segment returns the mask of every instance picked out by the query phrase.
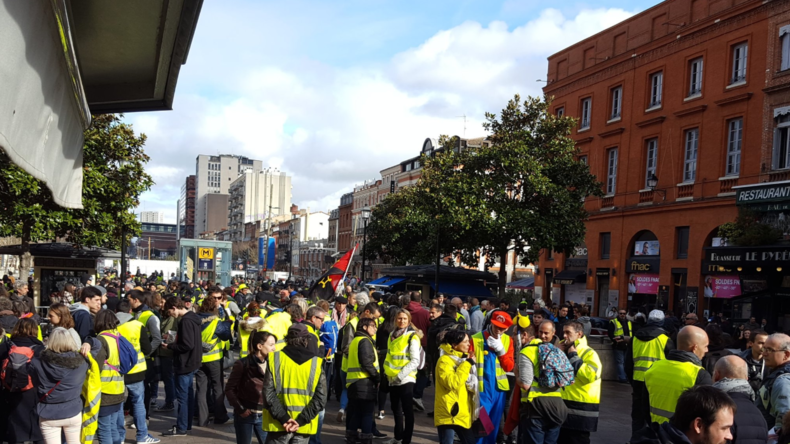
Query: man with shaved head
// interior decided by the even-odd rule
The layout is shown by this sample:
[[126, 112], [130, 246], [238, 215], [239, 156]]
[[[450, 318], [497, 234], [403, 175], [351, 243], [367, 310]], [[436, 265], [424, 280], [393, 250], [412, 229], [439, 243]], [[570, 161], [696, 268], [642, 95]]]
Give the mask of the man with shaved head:
[[736, 355], [724, 356], [715, 364], [713, 378], [715, 382], [713, 386], [727, 393], [737, 406], [734, 416], [734, 423], [731, 431], [733, 436], [732, 443], [739, 444], [766, 443], [768, 438], [766, 421], [755, 404], [755, 394], [748, 380], [749, 372], [746, 362]]
[[645, 384], [647, 389], [650, 408], [651, 422], [663, 423], [669, 421], [675, 411], [677, 401], [681, 394], [688, 389], [695, 386], [712, 384], [711, 376], [702, 366], [701, 359], [708, 350], [708, 338], [706, 332], [697, 326], [686, 326], [679, 331], [677, 338], [677, 349], [670, 351], [667, 355], [667, 359], [656, 362], [650, 369], [645, 372]]
[[759, 391], [760, 400], [758, 406], [769, 428], [774, 427], [781, 428], [783, 415], [790, 410], [790, 336], [778, 332], [769, 336], [763, 348], [763, 355], [766, 365], [772, 372], [763, 380], [763, 384]]

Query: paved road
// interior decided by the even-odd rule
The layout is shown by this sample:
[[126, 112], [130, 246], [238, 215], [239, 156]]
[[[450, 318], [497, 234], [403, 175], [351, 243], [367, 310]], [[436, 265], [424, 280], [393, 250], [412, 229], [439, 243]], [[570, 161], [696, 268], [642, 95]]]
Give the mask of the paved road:
[[[601, 416], [598, 432], [592, 434], [592, 444], [626, 443], [630, 435], [630, 386], [612, 382], [604, 382], [601, 409]], [[175, 444], [207, 444], [214, 441], [235, 442], [235, 436], [232, 420], [225, 425], [205, 427], [195, 427], [188, 437], [168, 438], [160, 437], [161, 433], [175, 424], [174, 412], [160, 414], [152, 412], [149, 428], [151, 435], [162, 438], [163, 443], [173, 442]], [[323, 444], [344, 444], [344, 425], [336, 422], [336, 415], [340, 404], [332, 398], [328, 404], [325, 422], [321, 436]], [[423, 413], [415, 413], [415, 428], [413, 442], [417, 444], [425, 444], [438, 442], [433, 420]], [[391, 437], [394, 425], [390, 411], [387, 409], [385, 419], [378, 422], [379, 429]], [[427, 388], [425, 394], [425, 405], [432, 411], [433, 389]], [[127, 433], [126, 443], [135, 443], [135, 429], [129, 429]], [[164, 393], [160, 387], [160, 397]]]

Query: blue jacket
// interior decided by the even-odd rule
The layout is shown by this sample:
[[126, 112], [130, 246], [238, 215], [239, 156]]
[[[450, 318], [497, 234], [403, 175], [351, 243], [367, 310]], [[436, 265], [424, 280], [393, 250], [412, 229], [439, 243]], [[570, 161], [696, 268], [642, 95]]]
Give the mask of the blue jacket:
[[[319, 332], [320, 338], [325, 350], [332, 356], [337, 353], [337, 346], [339, 330], [337, 324], [333, 319], [329, 321], [324, 321]], [[328, 352], [331, 348], [331, 353]]]
[[77, 352], [56, 353], [50, 350], [45, 350], [29, 362], [29, 373], [33, 383], [37, 390], [37, 410], [40, 417], [51, 420], [68, 419], [82, 412], [83, 403], [80, 397], [83, 384], [89, 366], [85, 358]]

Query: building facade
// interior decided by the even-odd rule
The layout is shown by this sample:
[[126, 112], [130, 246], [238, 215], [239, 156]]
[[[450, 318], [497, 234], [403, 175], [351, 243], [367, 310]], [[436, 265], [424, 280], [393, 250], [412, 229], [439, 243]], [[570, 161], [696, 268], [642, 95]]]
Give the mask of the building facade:
[[195, 185], [196, 179], [196, 175], [189, 175], [186, 179], [181, 188], [181, 194], [178, 203], [178, 224], [179, 226], [178, 237], [191, 239], [195, 238], [195, 212], [196, 190]]
[[353, 247], [352, 240], [352, 219], [353, 193], [347, 193], [341, 196], [339, 208], [338, 209], [338, 232], [337, 253], [344, 254]]
[[[261, 171], [263, 162], [240, 156], [223, 154], [215, 156], [211, 155], [199, 155], [196, 159], [196, 177], [195, 181], [196, 197], [196, 206], [195, 227], [196, 233], [219, 230], [216, 226], [212, 227], [210, 222], [219, 218], [214, 214], [210, 221], [209, 212], [214, 212], [215, 208], [209, 208], [207, 196], [214, 194], [228, 195], [231, 183], [243, 172], [248, 170]], [[219, 224], [223, 228], [227, 228], [228, 224], [227, 220], [228, 210], [226, 206], [221, 217], [225, 221]]]
[[246, 169], [232, 182], [229, 189], [228, 227], [232, 241], [242, 241], [244, 237], [244, 224], [265, 220], [270, 217], [275, 217], [289, 212], [291, 205], [292, 194], [291, 177], [276, 169], [267, 168], [263, 170]]
[[339, 226], [339, 213], [338, 209], [334, 209], [330, 211], [328, 221], [328, 228], [329, 226], [327, 241], [327, 247], [336, 251], [337, 249]]
[[586, 162], [602, 184], [605, 197], [586, 199], [588, 215], [586, 241], [570, 256], [543, 250], [536, 275], [536, 295], [555, 302], [568, 300], [590, 304], [594, 315], [608, 316], [625, 307], [656, 307], [682, 313], [726, 310], [727, 302], [704, 297], [705, 284], [732, 270], [702, 269], [705, 250], [721, 244], [718, 227], [736, 219], [735, 197], [739, 186], [790, 179], [790, 77], [790, 1], [668, 0], [549, 57], [545, 94], [553, 98], [552, 113], [579, 119], [572, 136], [579, 150], [579, 160]]
[[164, 213], [155, 211], [143, 211], [139, 213], [139, 219], [141, 223], [164, 223]]
[[141, 235], [135, 239], [137, 241], [132, 243], [130, 251], [130, 258], [139, 259], [164, 259], [176, 256], [177, 246], [177, 239], [178, 225], [174, 224], [154, 223], [141, 223]]

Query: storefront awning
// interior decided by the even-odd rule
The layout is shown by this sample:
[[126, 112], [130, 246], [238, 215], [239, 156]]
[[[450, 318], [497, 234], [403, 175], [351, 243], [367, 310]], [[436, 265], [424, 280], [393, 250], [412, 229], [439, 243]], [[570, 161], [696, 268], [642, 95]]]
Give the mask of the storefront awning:
[[[480, 297], [489, 298], [493, 296], [490, 290], [481, 283], [476, 281], [463, 282], [447, 281], [439, 281], [439, 292], [446, 294], [446, 295], [457, 296]], [[435, 291], [435, 283], [431, 281], [430, 285]]]
[[585, 282], [586, 272], [582, 270], [563, 270], [555, 276], [553, 282], [557, 284], [564, 285], [571, 285], [577, 283], [581, 283]]
[[525, 278], [520, 280], [519, 280], [506, 284], [506, 288], [519, 289], [534, 289], [534, 285], [535, 279], [533, 278]]
[[401, 277], [384, 276], [371, 282], [366, 284], [366, 286], [380, 287], [385, 288], [391, 287], [403, 281], [407, 278]]

